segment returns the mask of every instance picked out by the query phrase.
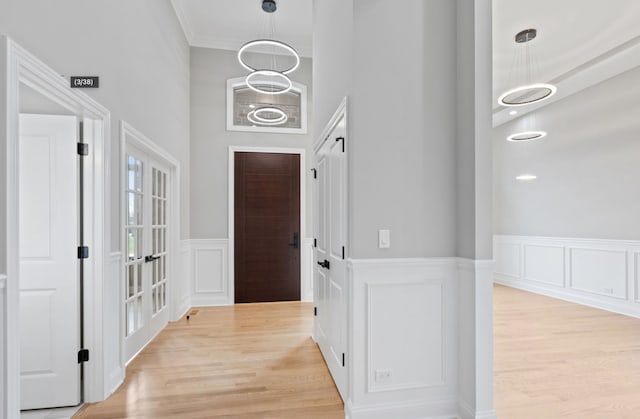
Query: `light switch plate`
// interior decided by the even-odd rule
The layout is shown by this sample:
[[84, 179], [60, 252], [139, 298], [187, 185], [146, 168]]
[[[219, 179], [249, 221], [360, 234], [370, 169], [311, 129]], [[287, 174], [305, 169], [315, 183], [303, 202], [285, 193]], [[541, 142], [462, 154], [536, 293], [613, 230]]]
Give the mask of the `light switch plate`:
[[379, 231], [379, 248], [383, 249], [384, 248], [390, 248], [390, 230], [382, 229], [380, 230]]

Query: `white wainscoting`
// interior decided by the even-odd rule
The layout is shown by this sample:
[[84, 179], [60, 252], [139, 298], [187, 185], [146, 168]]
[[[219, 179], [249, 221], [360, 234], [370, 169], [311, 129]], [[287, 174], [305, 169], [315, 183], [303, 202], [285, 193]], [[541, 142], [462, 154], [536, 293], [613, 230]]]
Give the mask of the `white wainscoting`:
[[177, 296], [176, 300], [177, 302], [176, 315], [173, 320], [175, 321], [184, 316], [191, 306], [192, 271], [191, 266], [191, 240], [181, 240], [180, 242], [178, 258], [178, 277], [175, 282], [179, 284], [176, 288]]
[[640, 284], [639, 268], [640, 254], [640, 241], [520, 236], [495, 235], [494, 240], [494, 256], [496, 260], [495, 282], [501, 284], [574, 302], [640, 318], [640, 300], [639, 296]]
[[6, 330], [6, 319], [5, 315], [6, 309], [6, 297], [5, 295], [7, 276], [0, 273], [0, 377], [2, 377], [0, 380], [0, 413], [4, 412], [5, 400], [5, 379], [6, 375], [5, 366], [6, 362], [5, 355], [5, 348], [7, 341], [5, 330]]
[[313, 282], [313, 268], [314, 255], [313, 238], [306, 238], [302, 240], [301, 259], [301, 270], [302, 274], [301, 281], [301, 300], [307, 302], [312, 302], [314, 297], [313, 292], [314, 287]]
[[[456, 258], [439, 259], [404, 259], [348, 260], [350, 289], [349, 350], [351, 361], [349, 398], [346, 403], [347, 416], [351, 419], [400, 417], [411, 418], [457, 416], [457, 299], [457, 285]], [[383, 371], [390, 371], [390, 379], [375, 379]]]
[[[229, 264], [234, 262], [229, 260], [228, 239], [194, 239], [181, 241], [179, 258], [180, 273], [183, 278], [189, 278], [188, 283], [189, 285], [182, 296], [178, 298], [178, 312], [184, 314], [191, 306], [209, 306], [230, 305], [234, 304], [233, 284], [229, 274]], [[302, 240], [301, 257], [301, 301], [313, 302], [313, 239], [306, 238]]]
[[210, 239], [200, 240], [191, 240], [191, 306], [204, 306], [229, 305], [234, 303], [233, 289], [229, 281], [228, 258], [228, 239]]
[[103, 316], [104, 326], [104, 339], [103, 343], [104, 349], [105, 377], [105, 398], [112, 394], [122, 383], [125, 377], [124, 361], [120, 342], [123, 335], [122, 326], [124, 322], [120, 308], [122, 297], [122, 252], [111, 252], [108, 258], [105, 284], [103, 292], [106, 304], [104, 304], [105, 309], [110, 311]]
[[458, 285], [458, 321], [457, 325], [458, 337], [458, 405], [461, 419], [496, 419], [496, 415], [493, 405], [493, 273], [495, 269], [495, 262], [491, 260], [477, 260], [458, 258], [457, 263]]

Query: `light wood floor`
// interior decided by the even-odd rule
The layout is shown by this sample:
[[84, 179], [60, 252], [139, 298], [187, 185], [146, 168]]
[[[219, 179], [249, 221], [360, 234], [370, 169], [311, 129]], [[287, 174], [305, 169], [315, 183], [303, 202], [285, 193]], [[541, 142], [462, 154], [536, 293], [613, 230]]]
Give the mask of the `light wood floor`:
[[[184, 319], [170, 325], [128, 366], [126, 383], [105, 402], [86, 406], [73, 418], [277, 418], [344, 419], [343, 405], [317, 347], [309, 336], [312, 322], [311, 305], [302, 303], [273, 303], [199, 309], [189, 322]], [[640, 320], [496, 285], [494, 292], [494, 336], [495, 404], [499, 419], [640, 419]]]
[[501, 286], [494, 286], [494, 353], [495, 405], [499, 419], [605, 419], [640, 418], [640, 320]]
[[106, 402], [84, 406], [73, 418], [149, 418], [256, 418], [301, 418], [344, 419], [343, 404], [317, 347], [310, 337], [312, 322], [312, 304], [295, 302], [291, 303], [246, 304], [227, 307], [201, 308], [188, 322], [184, 319], [170, 325], [128, 366], [126, 381]]

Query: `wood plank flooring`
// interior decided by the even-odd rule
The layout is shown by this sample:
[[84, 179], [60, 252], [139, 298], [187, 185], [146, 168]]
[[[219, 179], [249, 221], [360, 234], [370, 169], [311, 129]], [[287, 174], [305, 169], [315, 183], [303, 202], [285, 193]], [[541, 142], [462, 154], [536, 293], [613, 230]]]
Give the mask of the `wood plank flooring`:
[[494, 286], [494, 353], [495, 403], [498, 419], [609, 419], [640, 418], [640, 320], [501, 286]]
[[[128, 366], [126, 382], [106, 402], [84, 406], [73, 418], [277, 418], [344, 419], [343, 405], [318, 349], [309, 336], [312, 323], [311, 304], [293, 302], [237, 305], [231, 307], [199, 308], [188, 322], [184, 319], [170, 325]], [[494, 335], [495, 405], [499, 419], [640, 419], [640, 320], [496, 285], [494, 292]]]
[[312, 325], [312, 304], [292, 302], [235, 305], [230, 307], [197, 308], [197, 314], [169, 325], [128, 367], [126, 382], [105, 402], [87, 405], [73, 417], [78, 419], [91, 418], [181, 418], [301, 418], [344, 419], [343, 404], [317, 346], [310, 337]]

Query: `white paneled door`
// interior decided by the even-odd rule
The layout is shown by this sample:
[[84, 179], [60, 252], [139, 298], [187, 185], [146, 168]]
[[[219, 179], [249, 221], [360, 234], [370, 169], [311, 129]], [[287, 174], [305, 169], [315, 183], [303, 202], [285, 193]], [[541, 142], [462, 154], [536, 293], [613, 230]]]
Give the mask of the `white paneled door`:
[[125, 351], [126, 361], [130, 360], [168, 323], [168, 247], [169, 239], [168, 235], [170, 182], [170, 170], [140, 150], [128, 145], [125, 158], [125, 188], [124, 192], [125, 218], [124, 223], [125, 251], [125, 261], [123, 305], [124, 313]]
[[317, 207], [315, 259], [314, 257], [315, 299], [317, 312], [316, 321], [316, 338], [337, 387], [344, 401], [347, 388], [347, 305], [346, 234], [346, 176], [345, 127], [344, 118], [342, 118], [316, 153], [317, 174], [316, 189]]
[[19, 200], [20, 350], [21, 406], [22, 410], [76, 405], [80, 403], [80, 367], [77, 354], [80, 349], [80, 300], [78, 246], [79, 229], [77, 133], [78, 129], [77, 118], [72, 116], [24, 115], [20, 116], [19, 159]]

